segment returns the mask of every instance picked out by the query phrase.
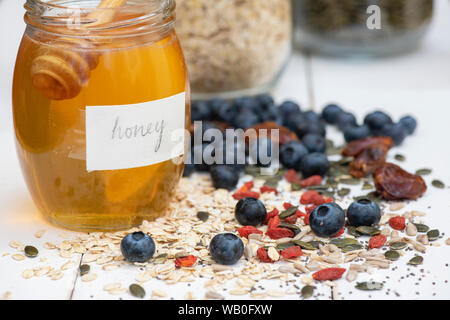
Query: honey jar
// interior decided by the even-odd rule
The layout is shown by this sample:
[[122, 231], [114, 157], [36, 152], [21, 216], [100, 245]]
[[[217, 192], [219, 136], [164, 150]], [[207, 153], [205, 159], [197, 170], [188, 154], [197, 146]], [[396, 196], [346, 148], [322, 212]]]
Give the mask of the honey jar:
[[184, 133], [190, 124], [189, 85], [184, 57], [174, 29], [175, 0], [98, 0], [93, 1], [59, 0], [27, 0], [25, 19], [27, 25], [18, 53], [13, 80], [13, 112], [17, 150], [23, 174], [34, 202], [46, 218], [56, 225], [79, 230], [111, 230], [128, 228], [140, 224], [142, 220], [154, 219], [162, 214], [170, 201], [183, 170], [185, 143]]

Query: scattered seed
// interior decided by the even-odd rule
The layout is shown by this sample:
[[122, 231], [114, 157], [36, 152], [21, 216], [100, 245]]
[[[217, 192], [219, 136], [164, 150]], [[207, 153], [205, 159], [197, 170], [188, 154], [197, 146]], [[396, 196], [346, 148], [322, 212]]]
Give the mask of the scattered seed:
[[82, 276], [81, 275], [81, 280], [84, 282], [90, 282], [96, 280], [98, 276], [96, 275], [98, 274], [93, 273], [90, 273], [86, 274]]
[[398, 242], [394, 242], [390, 244], [390, 248], [393, 250], [401, 250], [407, 247], [407, 243], [400, 241], [396, 241]]
[[301, 294], [304, 299], [307, 299], [313, 296], [315, 288], [314, 286], [307, 285], [303, 287], [301, 291]]
[[444, 189], [445, 188], [445, 184], [442, 181], [438, 180], [433, 180], [432, 183], [433, 186], [440, 189]]
[[129, 290], [132, 296], [139, 298], [144, 298], [146, 293], [145, 292], [144, 288], [137, 284], [132, 284], [129, 286]]
[[399, 252], [398, 252], [394, 250], [388, 250], [390, 251], [386, 251], [384, 255], [386, 258], [387, 259], [391, 261], [395, 261], [399, 259], [400, 257], [400, 256]]
[[439, 230], [435, 229], [436, 230], [431, 230], [427, 232], [427, 236], [429, 241], [434, 241], [438, 239], [440, 235]]
[[356, 284], [355, 288], [361, 290], [368, 291], [381, 290], [383, 287], [383, 283], [370, 281], [368, 282], [361, 282]]
[[337, 192], [338, 196], [343, 197], [344, 197], [350, 194], [351, 190], [352, 189], [346, 188], [341, 188], [343, 189], [339, 189]]
[[293, 243], [301, 247], [302, 249], [307, 250], [316, 250], [316, 247], [314, 246], [310, 243], [298, 240], [294, 241]]
[[396, 154], [394, 157], [397, 161], [403, 162], [407, 159], [406, 158], [404, 155], [400, 154]]
[[377, 235], [381, 233], [381, 231], [377, 228], [369, 226], [361, 226], [356, 228], [356, 231], [364, 235], [368, 235], [372, 236]]
[[345, 178], [343, 179], [339, 179], [339, 183], [347, 185], [360, 185], [361, 181], [360, 179], [349, 178]]
[[360, 244], [358, 240], [350, 238], [340, 238], [336, 239], [332, 239], [330, 242], [330, 244], [336, 245], [337, 247], [341, 249], [345, 247], [346, 246], [352, 245], [356, 245]]
[[427, 233], [429, 231], [429, 227], [427, 225], [415, 223], [414, 224], [417, 230], [417, 232], [422, 233]]
[[25, 259], [25, 256], [21, 254], [16, 254], [12, 255], [12, 258], [17, 261], [21, 261]]
[[23, 271], [22, 276], [23, 278], [28, 279], [32, 278], [34, 275], [34, 271], [30, 269], [27, 269]]
[[279, 216], [280, 219], [285, 219], [295, 214], [296, 214], [297, 210], [298, 210], [298, 206], [294, 206], [280, 213]]
[[363, 247], [363, 245], [359, 244], [349, 244], [351, 245], [347, 245], [342, 248], [342, 252], [345, 253], [353, 251], [361, 250]]
[[81, 266], [80, 264], [79, 271], [81, 276], [88, 274], [90, 270], [90, 266], [86, 264], [82, 264]]
[[206, 222], [207, 221], [209, 217], [209, 213], [204, 211], [201, 211], [197, 212], [197, 215], [198, 219], [204, 222]]
[[422, 264], [424, 259], [423, 258], [422, 256], [417, 256], [413, 257], [413, 258], [409, 260], [408, 265], [418, 265]]
[[420, 169], [415, 172], [416, 175], [424, 176], [428, 175], [432, 173], [432, 170], [427, 168], [422, 168], [424, 169]]
[[24, 252], [27, 257], [33, 258], [37, 256], [39, 252], [38, 253], [38, 249], [33, 246], [28, 246], [30, 245], [26, 246], [25, 245]]

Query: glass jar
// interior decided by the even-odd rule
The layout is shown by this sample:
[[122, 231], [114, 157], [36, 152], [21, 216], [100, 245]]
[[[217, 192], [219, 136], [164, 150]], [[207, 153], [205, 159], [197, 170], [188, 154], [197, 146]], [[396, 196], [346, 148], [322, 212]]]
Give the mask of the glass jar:
[[[60, 1], [27, 0], [25, 20], [27, 25], [18, 53], [13, 80], [13, 111], [17, 152], [25, 179], [34, 202], [46, 218], [59, 226], [84, 230], [110, 230], [128, 228], [162, 215], [183, 172], [184, 131], [189, 129], [190, 120], [189, 91], [186, 66], [180, 45], [174, 30], [174, 0], [146, 0]], [[176, 142], [172, 137], [177, 131], [181, 138]]]
[[433, 11], [433, 0], [296, 0], [292, 0], [295, 20], [295, 43], [299, 48], [315, 53], [336, 56], [382, 56], [400, 54], [414, 50], [419, 46], [431, 22]]
[[292, 14], [290, 0], [177, 0], [177, 34], [179, 35], [188, 66], [193, 97], [197, 99], [205, 99], [218, 96], [226, 98], [233, 98], [246, 94], [254, 94], [270, 90], [276, 82], [282, 71], [290, 55], [292, 39]]

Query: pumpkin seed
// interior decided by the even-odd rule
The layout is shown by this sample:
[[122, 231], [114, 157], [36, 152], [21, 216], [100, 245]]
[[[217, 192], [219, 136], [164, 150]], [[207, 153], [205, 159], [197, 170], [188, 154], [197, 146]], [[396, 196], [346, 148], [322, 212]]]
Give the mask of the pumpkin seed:
[[291, 186], [291, 191], [298, 191], [302, 190], [302, 186], [300, 184], [296, 183], [292, 183]]
[[343, 197], [349, 195], [351, 191], [349, 188], [341, 188], [343, 189], [339, 189], [337, 192], [338, 196]]
[[342, 157], [338, 162], [337, 160], [337, 164], [342, 165], [340, 166], [351, 164], [349, 163], [353, 161], [353, 157]]
[[422, 264], [424, 259], [423, 258], [422, 256], [417, 256], [413, 257], [413, 258], [409, 260], [408, 265], [418, 265]]
[[382, 232], [377, 228], [369, 226], [361, 226], [356, 228], [356, 231], [364, 235], [367, 235], [372, 236], [380, 234]]
[[24, 251], [25, 255], [28, 257], [33, 258], [37, 256], [39, 252], [38, 249], [33, 246], [25, 246]]
[[288, 208], [287, 210], [283, 211], [279, 214], [279, 218], [281, 219], [285, 219], [295, 214], [296, 214], [297, 210], [298, 210], [298, 206], [293, 206], [295, 207]]
[[309, 244], [315, 248], [315, 249], [319, 249], [319, 245], [323, 245], [321, 246], [325, 245], [325, 243], [321, 241], [320, 241], [312, 240], [314, 241], [309, 241], [308, 244]]
[[365, 182], [362, 187], [362, 190], [369, 190], [374, 188], [375, 187], [371, 184], [367, 182]]
[[420, 169], [419, 169], [414, 173], [417, 175], [424, 176], [428, 175], [432, 173], [432, 169], [424, 168]]
[[365, 282], [357, 283], [355, 287], [357, 289], [366, 291], [381, 290], [383, 287], [383, 283], [371, 281], [367, 282]]
[[80, 264], [79, 271], [81, 276], [82, 276], [90, 272], [90, 266], [87, 264], [82, 264], [81, 266]]
[[350, 238], [340, 238], [336, 239], [332, 239], [329, 244], [333, 244], [342, 249], [343, 248], [346, 246], [352, 245], [356, 245], [360, 244], [358, 240]]
[[248, 165], [250, 166], [246, 166], [244, 172], [245, 170], [245, 174], [253, 176], [259, 176], [260, 174], [260, 168], [256, 167], [258, 166], [254, 166]]
[[343, 253], [345, 253], [353, 251], [359, 250], [363, 248], [363, 245], [359, 244], [350, 244], [352, 245], [347, 245], [345, 246], [341, 249]]
[[276, 247], [276, 249], [281, 251], [291, 247], [294, 246], [295, 246], [295, 244], [291, 242], [286, 243], [278, 244]]
[[407, 243], [399, 241], [398, 242], [394, 242], [390, 244], [390, 248], [393, 250], [401, 250], [407, 247]]
[[440, 230], [435, 229], [433, 230], [431, 230], [427, 232], [427, 236], [429, 241], [434, 241], [438, 239], [440, 234], [439, 231]]
[[438, 180], [433, 180], [432, 183], [433, 186], [440, 189], [444, 189], [445, 188], [445, 184], [442, 181]]
[[301, 291], [301, 294], [304, 299], [307, 299], [311, 297], [314, 293], [315, 287], [313, 286], [307, 285], [303, 287]]
[[407, 159], [406, 158], [404, 155], [400, 154], [396, 154], [394, 157], [397, 161], [403, 162]]
[[299, 232], [300, 234], [301, 229], [297, 226], [292, 224], [284, 223], [286, 222], [281, 222], [278, 227], [283, 228], [289, 229], [289, 230], [293, 231], [296, 236]]
[[132, 295], [138, 298], [144, 298], [146, 293], [145, 292], [144, 288], [137, 284], [132, 284], [129, 286], [129, 290]]
[[351, 185], [360, 185], [361, 181], [362, 180], [350, 178], [343, 178], [345, 179], [341, 179], [338, 181], [342, 184]]
[[357, 227], [352, 226], [348, 226], [347, 228], [347, 232], [348, 234], [353, 236], [356, 237], [360, 237], [361, 235], [362, 234], [357, 231]]
[[326, 191], [330, 188], [329, 187], [328, 185], [316, 185], [312, 186], [306, 187], [306, 190], [317, 191]]
[[415, 223], [414, 224], [416, 227], [418, 232], [421, 233], [425, 233], [429, 231], [429, 227], [427, 225]]
[[197, 212], [197, 215], [198, 219], [199, 219], [204, 222], [208, 220], [209, 216], [209, 213], [204, 211], [201, 211]]
[[277, 176], [269, 178], [265, 181], [264, 186], [266, 186], [272, 188], [277, 188], [280, 180], [282, 180]]
[[153, 259], [153, 263], [156, 264], [162, 264], [167, 260], [168, 256], [168, 254], [166, 253], [162, 253], [164, 254], [161, 254], [157, 256]]
[[386, 259], [393, 261], [395, 261], [399, 259], [400, 258], [400, 254], [396, 251], [394, 250], [390, 250], [386, 252], [385, 251], [385, 255]]
[[307, 250], [316, 250], [317, 248], [311, 244], [303, 241], [297, 240], [295, 241], [294, 242], [294, 243], [302, 248], [302, 249]]
[[334, 197], [335, 193], [336, 192], [330, 191], [324, 191], [320, 192], [321, 195], [327, 197]]

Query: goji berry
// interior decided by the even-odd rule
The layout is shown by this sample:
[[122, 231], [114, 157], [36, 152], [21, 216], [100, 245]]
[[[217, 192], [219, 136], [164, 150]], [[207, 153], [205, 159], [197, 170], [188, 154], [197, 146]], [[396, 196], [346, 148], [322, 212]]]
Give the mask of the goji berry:
[[389, 224], [393, 229], [401, 231], [405, 229], [406, 226], [405, 221], [406, 220], [404, 217], [398, 216], [396, 217], [394, 217], [389, 220]]
[[313, 279], [318, 281], [335, 280], [340, 279], [347, 269], [343, 268], [326, 268], [316, 272], [312, 275]]
[[247, 197], [256, 198], [258, 199], [260, 196], [261, 195], [257, 192], [247, 191], [243, 191], [245, 192], [237, 192], [233, 194], [233, 198], [236, 200], [240, 200]]
[[332, 237], [332, 238], [336, 238], [342, 235], [342, 233], [343, 235], [345, 231], [345, 227], [343, 227], [338, 233], [333, 236]]
[[278, 194], [278, 192], [276, 188], [274, 188], [267, 186], [263, 186], [260, 188], [260, 192], [263, 193], [268, 193], [272, 192], [276, 194], [277, 196]]
[[284, 219], [285, 222], [291, 224], [295, 224], [297, 220], [298, 217], [297, 214], [294, 214]]
[[268, 251], [264, 248], [263, 249], [262, 247], [257, 250], [257, 256], [261, 262], [270, 263], [272, 263], [273, 262], [268, 255]]
[[297, 215], [299, 218], [303, 218], [307, 216], [306, 213], [301, 212], [303, 211], [297, 210]]
[[254, 186], [254, 182], [252, 181], [247, 181], [249, 182], [245, 182], [244, 185], [247, 189], [247, 190], [251, 190]]
[[273, 228], [277, 228], [280, 223], [280, 219], [278, 215], [275, 216], [269, 220], [268, 225], [268, 230], [272, 229]]
[[263, 232], [255, 227], [253, 226], [243, 226], [245, 227], [238, 228], [237, 231], [241, 237], [248, 238], [249, 235], [252, 234], [263, 234]]
[[192, 255], [188, 255], [188, 256], [177, 258], [175, 261], [175, 265], [177, 268], [184, 267], [190, 267], [194, 265], [198, 258]]
[[278, 216], [279, 212], [278, 209], [274, 208], [272, 211], [268, 212], [265, 219], [264, 224], [267, 224], [270, 220], [271, 219], [276, 216]]
[[309, 221], [310, 213], [307, 213], [305, 217], [303, 219], [305, 225], [309, 225]]
[[294, 232], [288, 229], [284, 228], [280, 228], [276, 227], [277, 228], [272, 228], [267, 231], [266, 234], [266, 235], [275, 240], [283, 238], [293, 238], [294, 236]]
[[322, 181], [322, 177], [318, 175], [315, 175], [301, 181], [300, 185], [303, 187], [308, 187], [312, 186], [321, 185], [323, 180]]
[[325, 198], [316, 191], [310, 190], [302, 194], [300, 201], [301, 204], [310, 204], [319, 205], [325, 203]]
[[282, 255], [284, 259], [290, 259], [299, 257], [303, 255], [303, 253], [300, 247], [298, 246], [292, 246], [288, 248], [281, 251], [281, 257]]
[[283, 202], [283, 206], [285, 210], [286, 210], [294, 206], [293, 204], [285, 202], [284, 204]]
[[296, 183], [300, 184], [301, 182], [301, 180], [297, 173], [294, 169], [289, 169], [285, 174], [285, 179], [290, 183]]
[[387, 241], [387, 237], [385, 235], [379, 234], [381, 235], [376, 235], [370, 238], [369, 243], [369, 249], [378, 248], [382, 247], [386, 242]]

